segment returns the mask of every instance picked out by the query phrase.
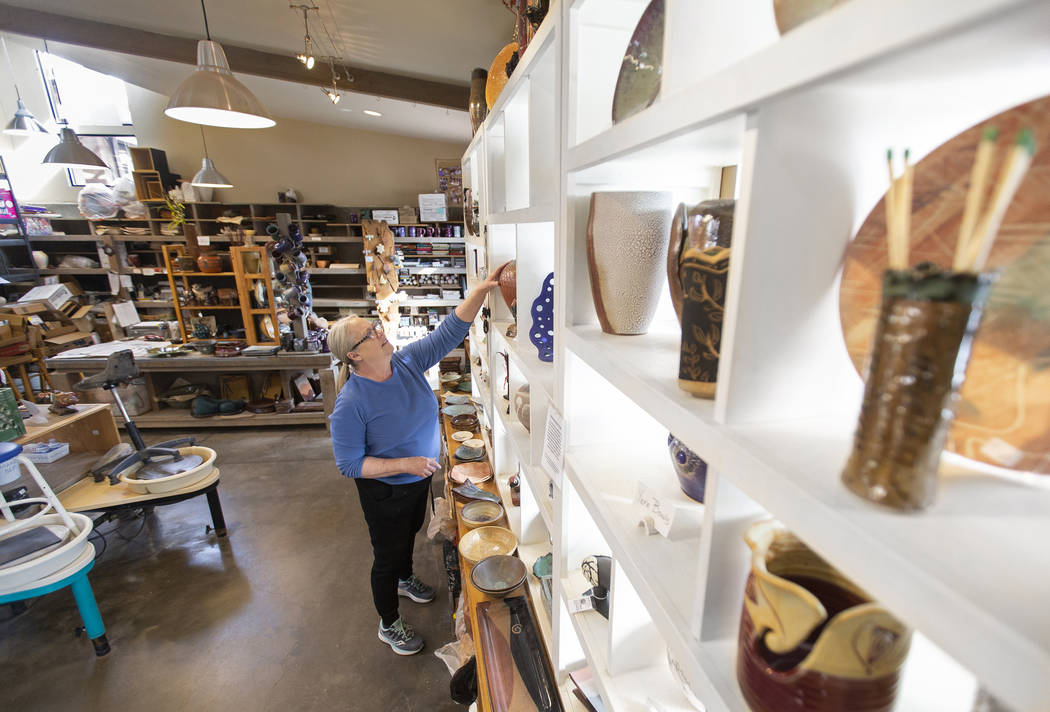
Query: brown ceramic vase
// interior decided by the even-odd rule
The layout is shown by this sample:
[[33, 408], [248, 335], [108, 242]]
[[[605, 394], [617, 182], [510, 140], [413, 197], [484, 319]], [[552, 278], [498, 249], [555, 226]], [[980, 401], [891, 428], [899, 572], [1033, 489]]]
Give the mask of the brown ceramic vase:
[[870, 501], [901, 510], [920, 510], [932, 504], [936, 492], [937, 470], [987, 296], [994, 279], [994, 275], [944, 272], [928, 263], [906, 271], [887, 270], [883, 279], [883, 295], [861, 410], [851, 454], [842, 474], [843, 483], [852, 491]]
[[201, 272], [208, 273], [218, 273], [223, 271], [223, 261], [222, 256], [218, 253], [210, 252], [208, 253], [201, 253], [197, 258], [197, 265]]
[[680, 272], [685, 252], [690, 248], [704, 249], [715, 246], [727, 248], [731, 247], [735, 202], [732, 198], [705, 201], [690, 207], [680, 203], [675, 211], [671, 226], [671, 234], [667, 260], [667, 276], [670, 295], [678, 318], [681, 323], [684, 297]]
[[736, 674], [744, 697], [753, 712], [784, 712], [789, 709], [810, 712], [890, 712], [895, 704], [901, 670], [910, 646], [910, 630], [775, 521], [754, 524], [745, 538], [752, 551], [752, 569], [747, 581], [739, 631]]
[[485, 100], [485, 91], [488, 74], [483, 68], [476, 68], [472, 71], [471, 78], [469, 104], [468, 110], [473, 134], [477, 132], [487, 116], [488, 110]]

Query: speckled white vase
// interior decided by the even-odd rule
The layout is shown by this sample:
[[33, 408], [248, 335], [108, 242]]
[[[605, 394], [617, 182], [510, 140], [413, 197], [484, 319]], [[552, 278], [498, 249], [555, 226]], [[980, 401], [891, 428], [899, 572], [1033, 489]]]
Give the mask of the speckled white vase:
[[646, 333], [654, 315], [666, 278], [665, 262], [667, 257], [672, 216], [672, 195], [668, 192], [596, 192], [592, 194], [587, 234], [587, 251], [592, 293], [600, 325], [607, 334], [636, 335]]

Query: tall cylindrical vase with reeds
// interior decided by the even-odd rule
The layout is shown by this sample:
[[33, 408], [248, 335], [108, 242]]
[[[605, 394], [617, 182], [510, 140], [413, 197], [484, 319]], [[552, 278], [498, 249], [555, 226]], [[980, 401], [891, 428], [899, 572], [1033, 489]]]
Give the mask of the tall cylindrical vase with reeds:
[[1000, 224], [1035, 152], [1030, 132], [1023, 132], [1006, 160], [987, 209], [981, 209], [997, 134], [986, 131], [977, 151], [951, 271], [926, 263], [908, 268], [911, 196], [914, 168], [907, 164], [902, 178], [893, 178], [892, 153], [889, 157], [891, 185], [886, 197], [889, 268], [883, 276], [882, 302], [861, 410], [851, 453], [841, 477], [848, 488], [865, 499], [903, 511], [920, 510], [932, 505], [936, 492], [939, 461], [980, 320], [995, 274], [982, 273]]

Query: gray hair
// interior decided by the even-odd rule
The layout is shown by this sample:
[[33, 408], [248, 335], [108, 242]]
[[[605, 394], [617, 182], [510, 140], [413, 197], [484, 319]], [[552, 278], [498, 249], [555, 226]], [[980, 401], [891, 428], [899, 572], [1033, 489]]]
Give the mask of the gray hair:
[[341, 389], [348, 379], [351, 371], [356, 370], [353, 362], [349, 359], [348, 355], [350, 348], [356, 340], [353, 336], [354, 326], [358, 321], [367, 321], [356, 315], [349, 315], [337, 321], [329, 327], [328, 342], [331, 353], [339, 360], [340, 366], [336, 380], [337, 391]]

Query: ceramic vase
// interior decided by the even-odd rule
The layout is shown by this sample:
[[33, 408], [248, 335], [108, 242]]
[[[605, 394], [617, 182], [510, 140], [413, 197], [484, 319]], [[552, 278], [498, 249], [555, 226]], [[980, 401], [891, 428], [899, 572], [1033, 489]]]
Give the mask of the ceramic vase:
[[779, 32], [783, 34], [817, 16], [846, 1], [847, 0], [773, 0], [774, 12]]
[[663, 283], [668, 244], [668, 233], [671, 221], [671, 194], [667, 192], [596, 192], [592, 194], [587, 233], [587, 255], [592, 294], [601, 328], [606, 334], [633, 335], [646, 333], [655, 313]]
[[690, 248], [731, 247], [734, 214], [736, 201], [732, 199], [721, 199], [702, 202], [690, 207], [680, 203], [675, 211], [671, 226], [671, 233], [667, 261], [667, 275], [670, 294], [679, 322], [681, 323], [684, 298], [680, 272], [684, 253]]
[[945, 272], [927, 263], [906, 271], [888, 270], [884, 273], [882, 303], [876, 330], [861, 410], [850, 456], [841, 477], [849, 489], [867, 500], [900, 510], [920, 510], [932, 504], [936, 491], [938, 465], [988, 293], [995, 275]]
[[219, 273], [223, 271], [223, 261], [222, 256], [218, 253], [210, 252], [208, 253], [201, 253], [197, 258], [197, 264], [200, 271], [204, 273]]
[[530, 388], [528, 384], [525, 384], [516, 391], [514, 398], [514, 408], [517, 419], [524, 426], [526, 430], [531, 432], [530, 417]]
[[667, 444], [675, 471], [682, 490], [688, 497], [703, 504], [706, 486], [707, 464], [697, 454], [687, 447], [672, 434], [669, 434]]
[[512, 315], [516, 318], [516, 261], [510, 261], [500, 274], [499, 281], [499, 285], [502, 297], [510, 310]]
[[533, 320], [532, 326], [529, 331], [530, 342], [537, 348], [539, 360], [552, 363], [554, 354], [554, 322], [553, 318], [554, 298], [553, 285], [554, 273], [550, 272], [546, 277], [541, 288], [539, 296], [532, 302], [531, 313]]
[[484, 68], [475, 68], [471, 74], [471, 79], [469, 103], [469, 114], [473, 135], [477, 132], [487, 116], [488, 110], [485, 100], [485, 90], [488, 74]]
[[910, 644], [910, 630], [777, 522], [767, 521], [754, 524], [744, 538], [751, 549], [751, 571], [747, 580], [739, 631], [736, 673], [744, 698], [753, 712], [783, 712], [790, 709], [811, 712], [889, 712], [894, 706], [900, 675]]
[[694, 396], [704, 398], [715, 398], [724, 316], [724, 308], [729, 266], [729, 249], [716, 246], [708, 249], [688, 248], [684, 254], [680, 272], [683, 291], [683, 301], [679, 377], [679, 386]]

